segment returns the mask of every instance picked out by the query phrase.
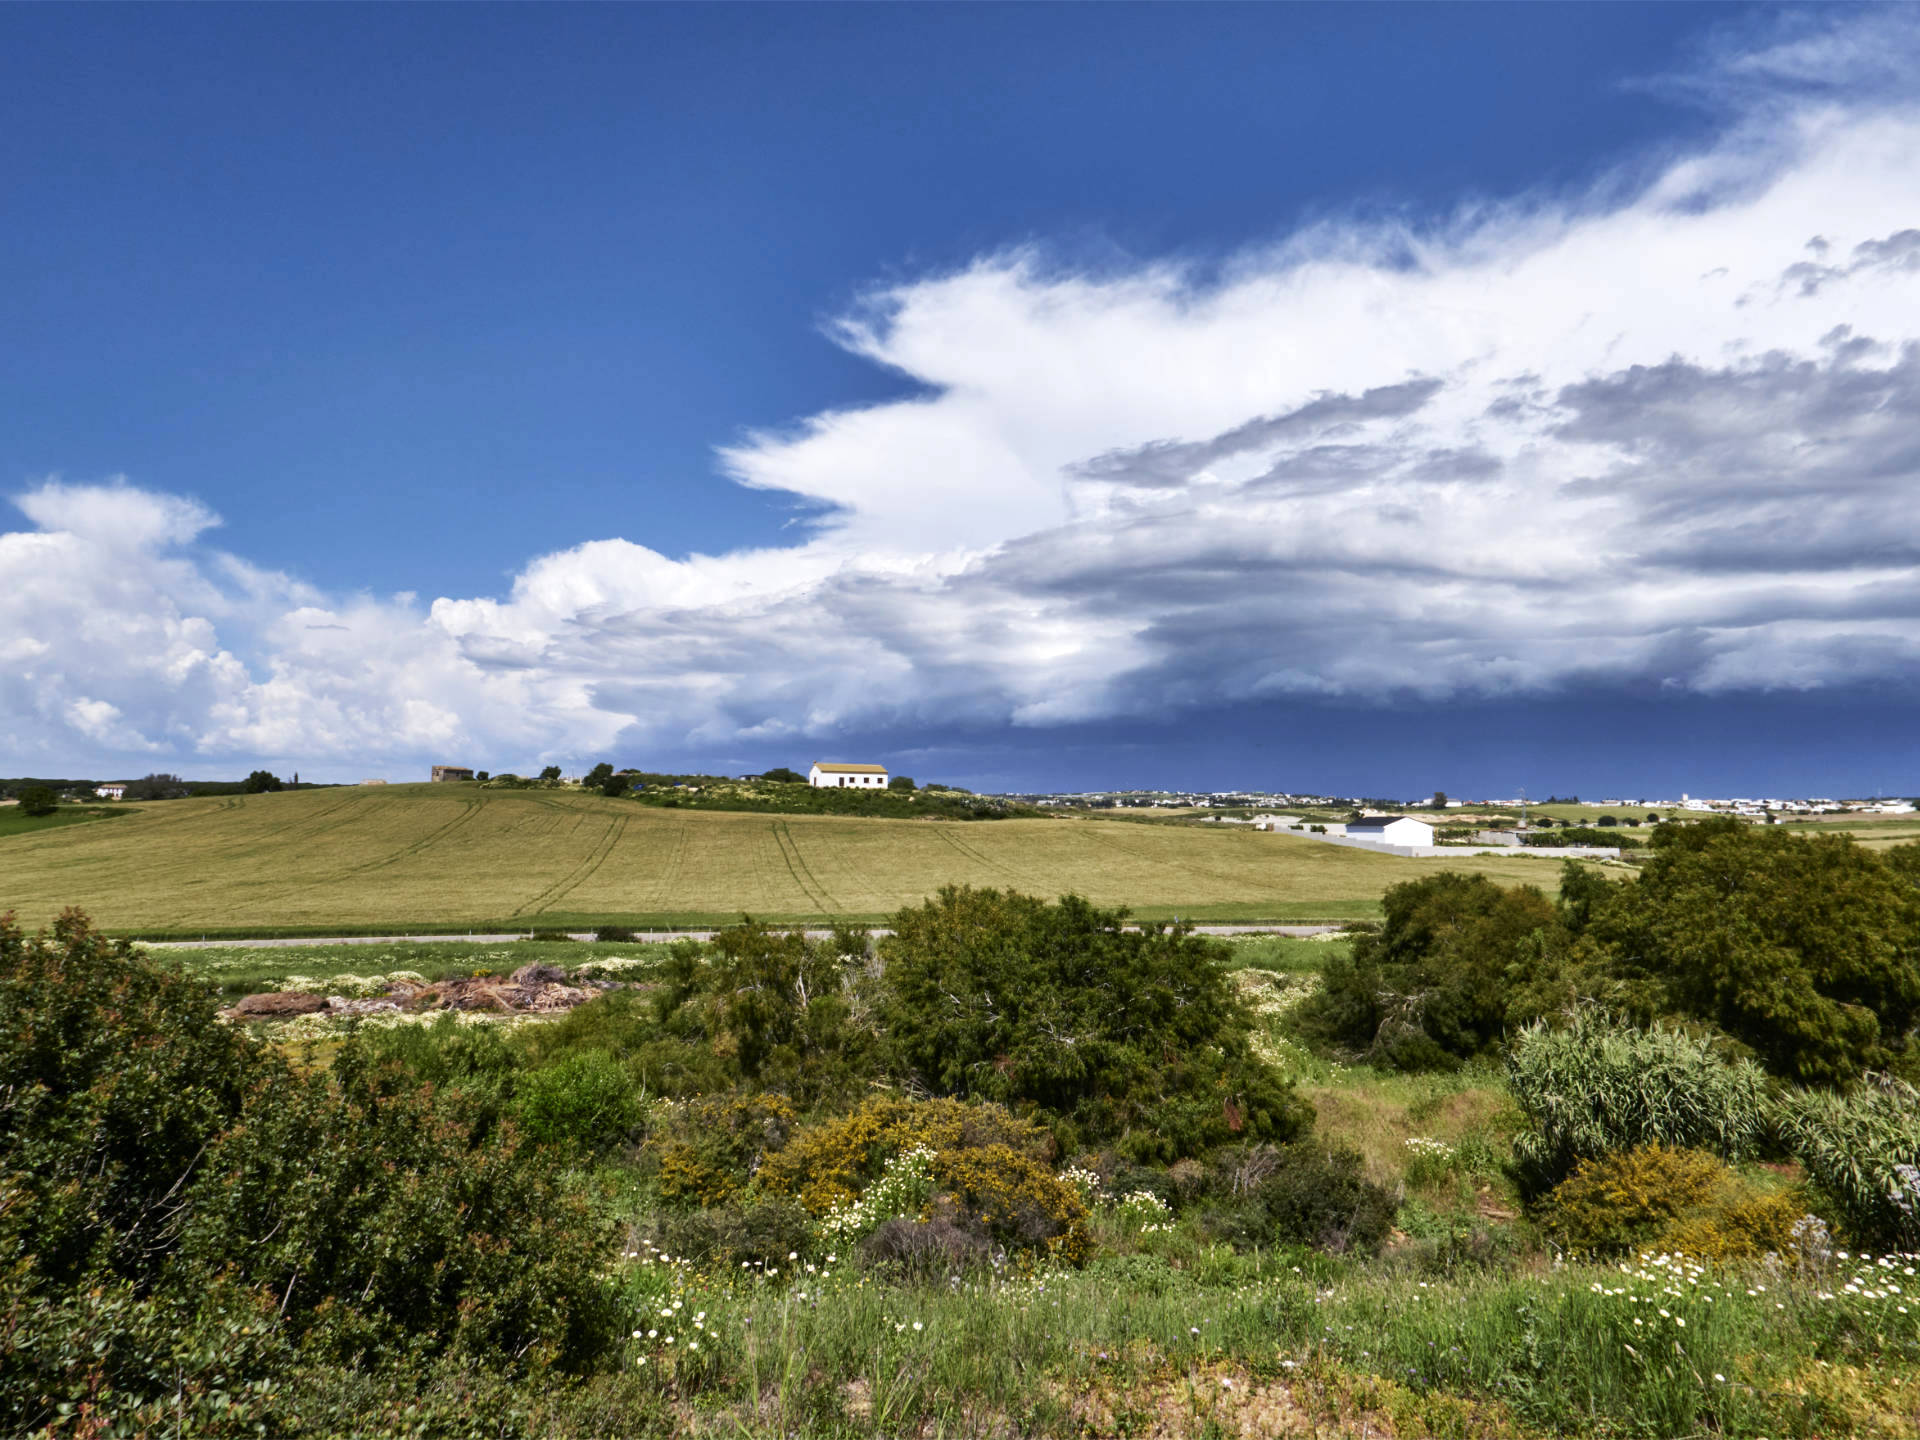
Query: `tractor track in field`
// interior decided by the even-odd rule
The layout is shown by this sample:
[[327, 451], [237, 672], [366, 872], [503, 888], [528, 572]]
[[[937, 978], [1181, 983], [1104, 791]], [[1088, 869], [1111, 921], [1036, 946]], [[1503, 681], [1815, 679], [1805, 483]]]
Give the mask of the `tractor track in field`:
[[669, 843], [669, 851], [658, 870], [655, 882], [657, 895], [663, 900], [677, 892], [689, 847], [688, 824], [684, 819], [677, 819], [672, 826], [672, 837]]
[[810, 901], [829, 914], [842, 908], [813, 873], [804, 860], [786, 822], [777, 820], [772, 827], [776, 844], [795, 883]]
[[514, 917], [538, 912], [535, 908], [546, 909], [576, 888], [598, 870], [616, 848], [628, 825], [630, 817], [617, 816], [612, 818], [606, 832], [593, 846], [584, 860], [560, 879], [511, 912]]
[[950, 825], [941, 825], [936, 830], [943, 842], [962, 856], [971, 860], [990, 873], [996, 873], [1006, 878], [1008, 884], [1016, 886], [1024, 883], [1024, 877], [1018, 872], [999, 862], [993, 860], [968, 843], [961, 840]]
[[330, 878], [342, 879], [384, 867], [419, 854], [437, 843], [450, 833], [472, 821], [488, 803], [485, 796], [470, 800], [462, 799], [462, 810], [453, 817], [414, 841], [393, 852], [334, 873]]

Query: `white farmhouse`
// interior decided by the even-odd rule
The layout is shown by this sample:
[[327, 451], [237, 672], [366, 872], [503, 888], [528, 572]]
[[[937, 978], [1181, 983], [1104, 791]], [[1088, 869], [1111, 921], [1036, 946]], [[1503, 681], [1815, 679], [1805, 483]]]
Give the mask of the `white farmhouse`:
[[1348, 822], [1345, 828], [1346, 835], [1352, 838], [1374, 840], [1397, 845], [1430, 846], [1434, 845], [1434, 828], [1428, 823], [1407, 816], [1376, 816]]
[[117, 801], [123, 798], [127, 786], [127, 782], [115, 782], [98, 785], [94, 787], [96, 793], [104, 798]]
[[816, 762], [809, 771], [809, 784], [816, 788], [887, 788], [889, 781], [888, 771], [882, 765]]

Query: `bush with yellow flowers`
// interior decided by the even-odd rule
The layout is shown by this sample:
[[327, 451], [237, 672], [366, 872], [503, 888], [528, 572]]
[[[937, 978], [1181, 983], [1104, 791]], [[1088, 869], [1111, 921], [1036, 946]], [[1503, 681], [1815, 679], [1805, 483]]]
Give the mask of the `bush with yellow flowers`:
[[1807, 1211], [1798, 1190], [1758, 1190], [1743, 1181], [1722, 1161], [1706, 1152], [1654, 1144], [1587, 1161], [1549, 1194], [1540, 1210], [1546, 1231], [1572, 1251], [1603, 1254], [1649, 1249], [1683, 1253], [1703, 1259], [1751, 1258], [1790, 1248], [1792, 1227]]

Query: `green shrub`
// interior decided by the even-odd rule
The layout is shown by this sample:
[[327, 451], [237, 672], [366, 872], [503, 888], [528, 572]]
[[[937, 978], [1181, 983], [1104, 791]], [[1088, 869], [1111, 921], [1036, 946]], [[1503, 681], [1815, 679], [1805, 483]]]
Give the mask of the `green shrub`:
[[1644, 843], [1639, 837], [1623, 833], [1617, 829], [1582, 826], [1572, 826], [1556, 830], [1544, 829], [1525, 837], [1523, 844], [1539, 847], [1580, 846], [1597, 846], [1630, 849], [1638, 848]]
[[948, 887], [934, 901], [898, 912], [879, 948], [886, 965], [880, 1023], [908, 1075], [935, 1094], [998, 1102], [1046, 1121], [1064, 1151], [1111, 1143], [1134, 1158], [1166, 1162], [1238, 1139], [1289, 1140], [1309, 1127], [1312, 1110], [1250, 1048], [1251, 1019], [1224, 970], [1222, 948], [1179, 929], [1154, 924], [1124, 929], [1124, 912], [1104, 912], [1071, 895], [1054, 906], [1014, 892]]
[[1723, 818], [1656, 830], [1653, 854], [1637, 880], [1621, 883], [1594, 913], [1589, 931], [1604, 945], [1625, 999], [1644, 1018], [1673, 1013], [1714, 1024], [1750, 1047], [1770, 1073], [1809, 1084], [1847, 1085], [1867, 1070], [1886, 1069], [1901, 1058], [1920, 1019], [1920, 890], [1892, 863], [1842, 836], [1805, 837]]
[[1799, 1091], [1781, 1102], [1778, 1121], [1783, 1136], [1809, 1175], [1838, 1207], [1857, 1245], [1883, 1250], [1920, 1251], [1920, 1089], [1890, 1077], [1871, 1077], [1848, 1095], [1819, 1091]]
[[803, 1207], [785, 1197], [761, 1197], [744, 1204], [734, 1204], [662, 1215], [654, 1227], [659, 1248], [674, 1256], [688, 1258], [702, 1265], [731, 1270], [743, 1263], [785, 1264], [789, 1254], [811, 1252], [814, 1239], [814, 1223]]
[[121, 943], [96, 935], [78, 911], [67, 911], [48, 934], [25, 936], [9, 915], [0, 918], [0, 1096], [0, 1174], [33, 1222], [22, 1243], [30, 1246], [37, 1284], [57, 1289], [77, 1283], [82, 1273], [106, 1273], [147, 1289], [170, 1257], [180, 1222], [177, 1200], [203, 1170], [206, 1152], [239, 1115], [250, 1093], [276, 1066], [247, 1032], [220, 1021], [205, 986]]
[[1298, 1007], [1296, 1024], [1308, 1035], [1360, 1051], [1373, 1060], [1410, 1070], [1447, 1068], [1494, 1047], [1508, 1030], [1564, 1007], [1579, 993], [1579, 959], [1575, 943], [1552, 904], [1534, 887], [1503, 888], [1483, 877], [1444, 872], [1391, 887], [1382, 898], [1386, 924], [1378, 931], [1358, 933], [1350, 956], [1329, 959], [1321, 992]]
[[639, 1103], [633, 1082], [623, 1067], [603, 1050], [581, 1050], [520, 1078], [513, 1109], [523, 1129], [535, 1143], [603, 1150], [624, 1141], [639, 1121]]
[[58, 798], [49, 786], [29, 786], [20, 793], [18, 800], [20, 812], [30, 817], [44, 817], [56, 813], [59, 803]]
[[1723, 1060], [1710, 1039], [1667, 1028], [1641, 1030], [1586, 1007], [1561, 1029], [1538, 1023], [1522, 1031], [1508, 1051], [1506, 1084], [1532, 1127], [1515, 1137], [1514, 1152], [1524, 1186], [1538, 1192], [1566, 1178], [1582, 1162], [1656, 1143], [1671, 1149], [1703, 1149], [1736, 1161], [1751, 1153], [1764, 1137], [1767, 1123], [1766, 1077], [1746, 1059]]
[[612, 1243], [546, 1160], [458, 1090], [433, 1091], [353, 1038], [328, 1072], [298, 1072], [219, 1017], [210, 991], [124, 944], [104, 941], [70, 911], [47, 936], [0, 921], [0, 1183], [0, 1430], [28, 1434], [69, 1406], [82, 1433], [291, 1433], [276, 1397], [301, 1366], [371, 1367], [448, 1355], [484, 1368], [591, 1368], [610, 1355], [623, 1316], [601, 1274]]
[[522, 1054], [496, 1027], [462, 1024], [458, 1015], [449, 1011], [430, 1023], [360, 1031], [357, 1042], [370, 1065], [402, 1067], [414, 1082], [458, 1098], [470, 1120], [483, 1130], [505, 1113], [516, 1094], [523, 1066]]
[[1358, 1152], [1311, 1141], [1280, 1147], [1258, 1147], [1224, 1158], [1219, 1173], [1227, 1197], [1203, 1216], [1203, 1229], [1240, 1247], [1306, 1245], [1338, 1253], [1371, 1253], [1378, 1250], [1391, 1230], [1399, 1204], [1395, 1194], [1365, 1178]]
[[515, 1040], [541, 1064], [575, 1049], [600, 1049], [619, 1060], [650, 1093], [676, 1097], [724, 1092], [743, 1085], [784, 1094], [806, 1109], [856, 1094], [878, 1075], [879, 1061], [873, 1027], [855, 1017], [856, 1004], [865, 1007], [862, 986], [871, 984], [865, 933], [840, 929], [822, 940], [749, 923], [723, 930], [711, 944], [683, 940], [662, 948], [648, 978], [660, 982], [646, 993], [617, 990], [579, 1007], [558, 1023], [530, 1028]]
[[531, 1354], [536, 1363], [586, 1369], [603, 1359], [616, 1341], [620, 1314], [601, 1274], [615, 1238], [568, 1188], [556, 1166], [509, 1127], [484, 1140], [461, 1106], [413, 1084], [399, 1067], [377, 1066], [350, 1040], [328, 1074], [297, 1074], [278, 1066], [250, 1096], [243, 1116], [209, 1149], [202, 1171], [189, 1190], [173, 1275], [181, 1285], [223, 1274], [273, 1297], [288, 1331], [317, 1351], [344, 1360], [414, 1347], [428, 1354], [450, 1350], [488, 1366]]

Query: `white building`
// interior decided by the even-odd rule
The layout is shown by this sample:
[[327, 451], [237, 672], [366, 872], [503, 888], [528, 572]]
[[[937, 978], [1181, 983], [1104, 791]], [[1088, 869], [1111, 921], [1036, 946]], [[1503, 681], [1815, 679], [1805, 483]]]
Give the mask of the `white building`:
[[809, 784], [816, 788], [886, 788], [890, 780], [885, 767], [876, 765], [815, 762], [809, 771]]
[[1353, 838], [1375, 840], [1397, 845], [1430, 846], [1434, 844], [1434, 827], [1426, 822], [1404, 816], [1376, 816], [1348, 822], [1345, 827], [1346, 835]]
[[123, 799], [126, 785], [123, 781], [105, 784], [101, 784], [94, 787], [97, 794], [105, 798], [116, 801]]

